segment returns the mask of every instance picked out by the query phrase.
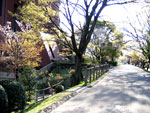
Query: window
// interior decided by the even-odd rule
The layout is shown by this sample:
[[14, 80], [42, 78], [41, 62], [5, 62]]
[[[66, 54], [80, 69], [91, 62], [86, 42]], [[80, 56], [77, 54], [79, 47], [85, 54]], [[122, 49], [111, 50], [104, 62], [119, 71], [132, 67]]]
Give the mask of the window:
[[0, 16], [2, 16], [2, 6], [3, 0], [0, 0]]

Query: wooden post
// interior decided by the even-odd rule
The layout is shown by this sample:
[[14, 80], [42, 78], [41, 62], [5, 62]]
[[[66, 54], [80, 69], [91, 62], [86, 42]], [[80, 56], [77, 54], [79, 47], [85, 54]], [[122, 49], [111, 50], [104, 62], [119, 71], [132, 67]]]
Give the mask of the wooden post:
[[35, 91], [36, 97], [36, 103], [38, 100], [37, 91]]
[[98, 73], [97, 70], [98, 72], [98, 67], [96, 65], [96, 81], [98, 78]]
[[105, 65], [103, 65], [103, 73], [105, 73]]
[[95, 79], [95, 65], [93, 68], [93, 82]]
[[99, 65], [99, 78], [101, 75], [100, 64]]
[[105, 63], [104, 68], [105, 69], [104, 72], [108, 71], [107, 70], [106, 64]]
[[44, 97], [45, 95], [44, 90], [42, 90], [43, 95], [43, 99], [44, 101]]
[[93, 68], [88, 69], [90, 70], [90, 84], [91, 82], [91, 77], [92, 71], [91, 73], [92, 69]]
[[104, 72], [104, 65], [102, 65], [102, 75]]
[[109, 69], [109, 67], [108, 63], [106, 66], [107, 68], [107, 73]]
[[88, 74], [88, 69], [86, 67], [85, 72], [85, 81], [84, 79], [85, 83], [84, 85], [87, 86], [87, 82]]

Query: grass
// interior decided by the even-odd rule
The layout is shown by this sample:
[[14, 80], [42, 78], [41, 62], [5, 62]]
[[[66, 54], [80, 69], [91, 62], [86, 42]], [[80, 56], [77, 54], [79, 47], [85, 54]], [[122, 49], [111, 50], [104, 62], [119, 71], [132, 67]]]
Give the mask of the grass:
[[84, 86], [84, 81], [81, 81], [80, 84], [79, 84], [68, 89], [66, 90], [69, 90], [77, 87]]
[[50, 97], [43, 101], [37, 102], [31, 105], [27, 106], [24, 112], [25, 113], [37, 113], [44, 109], [45, 108], [60, 100], [65, 96], [66, 96], [72, 93], [73, 92], [63, 92], [59, 93], [55, 95]]

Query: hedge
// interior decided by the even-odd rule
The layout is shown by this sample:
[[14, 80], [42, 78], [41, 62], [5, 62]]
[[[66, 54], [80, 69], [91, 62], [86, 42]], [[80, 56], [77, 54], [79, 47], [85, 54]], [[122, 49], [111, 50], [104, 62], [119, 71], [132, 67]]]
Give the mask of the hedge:
[[7, 95], [4, 88], [0, 85], [0, 112], [3, 113], [7, 113], [8, 105], [8, 100]]
[[20, 110], [24, 110], [26, 102], [25, 91], [21, 84], [17, 82], [8, 80], [0, 80], [0, 85], [2, 85], [6, 92], [8, 97], [8, 112], [16, 111]]

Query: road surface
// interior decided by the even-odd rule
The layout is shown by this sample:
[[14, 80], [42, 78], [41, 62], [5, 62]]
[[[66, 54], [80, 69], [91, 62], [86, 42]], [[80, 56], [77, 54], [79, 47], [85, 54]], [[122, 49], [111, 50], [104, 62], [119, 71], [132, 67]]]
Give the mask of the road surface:
[[93, 87], [92, 88], [88, 88], [81, 93], [74, 97], [57, 108], [51, 113], [150, 113], [150, 74], [137, 67], [130, 65], [121, 65], [115, 68], [113, 68], [109, 73], [108, 72], [106, 77]]

